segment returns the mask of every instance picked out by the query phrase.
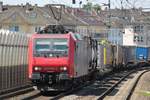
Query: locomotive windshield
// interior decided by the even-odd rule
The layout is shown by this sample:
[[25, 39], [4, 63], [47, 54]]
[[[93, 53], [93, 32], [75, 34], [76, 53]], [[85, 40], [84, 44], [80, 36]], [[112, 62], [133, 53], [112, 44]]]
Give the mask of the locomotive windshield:
[[39, 57], [43, 56], [44, 57], [61, 57], [68, 56], [68, 46], [67, 39], [64, 39], [60, 38], [62, 39], [57, 38], [57, 39], [55, 38], [50, 39], [52, 38], [50, 38], [46, 38], [48, 39], [36, 39], [35, 41], [34, 56]]

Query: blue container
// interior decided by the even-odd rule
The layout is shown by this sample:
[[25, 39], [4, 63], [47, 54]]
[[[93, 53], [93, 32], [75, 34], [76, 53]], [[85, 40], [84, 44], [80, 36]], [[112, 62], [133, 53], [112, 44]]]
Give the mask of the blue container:
[[144, 61], [143, 60], [147, 61], [148, 57], [148, 48], [144, 47], [137, 47], [136, 50], [136, 59], [140, 61]]

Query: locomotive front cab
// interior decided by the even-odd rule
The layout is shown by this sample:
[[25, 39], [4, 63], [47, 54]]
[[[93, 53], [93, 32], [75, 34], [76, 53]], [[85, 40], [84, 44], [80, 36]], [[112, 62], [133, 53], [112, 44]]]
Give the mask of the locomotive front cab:
[[[37, 86], [40, 90], [43, 89], [43, 85], [45, 87], [44, 91], [50, 89], [48, 88], [58, 89], [60, 90], [60, 84], [63, 84], [63, 81], [69, 80], [70, 76], [69, 75], [70, 71], [69, 66], [69, 62], [68, 58], [69, 54], [69, 39], [67, 38], [35, 38], [33, 41], [33, 59], [32, 70], [31, 79], [33, 84]], [[59, 88], [58, 87], [59, 85]]]

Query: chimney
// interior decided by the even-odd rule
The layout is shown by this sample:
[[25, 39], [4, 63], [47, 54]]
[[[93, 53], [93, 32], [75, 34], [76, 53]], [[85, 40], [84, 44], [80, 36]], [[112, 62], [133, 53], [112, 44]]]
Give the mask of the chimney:
[[3, 10], [3, 2], [0, 2], [0, 12], [4, 11]]

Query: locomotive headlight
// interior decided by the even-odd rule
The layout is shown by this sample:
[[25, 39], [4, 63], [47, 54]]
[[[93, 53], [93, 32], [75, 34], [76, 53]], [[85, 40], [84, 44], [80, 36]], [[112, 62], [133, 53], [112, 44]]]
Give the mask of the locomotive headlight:
[[35, 72], [36, 71], [39, 71], [43, 68], [39, 67], [34, 67]]
[[65, 71], [67, 70], [67, 67], [60, 67], [60, 70]]

